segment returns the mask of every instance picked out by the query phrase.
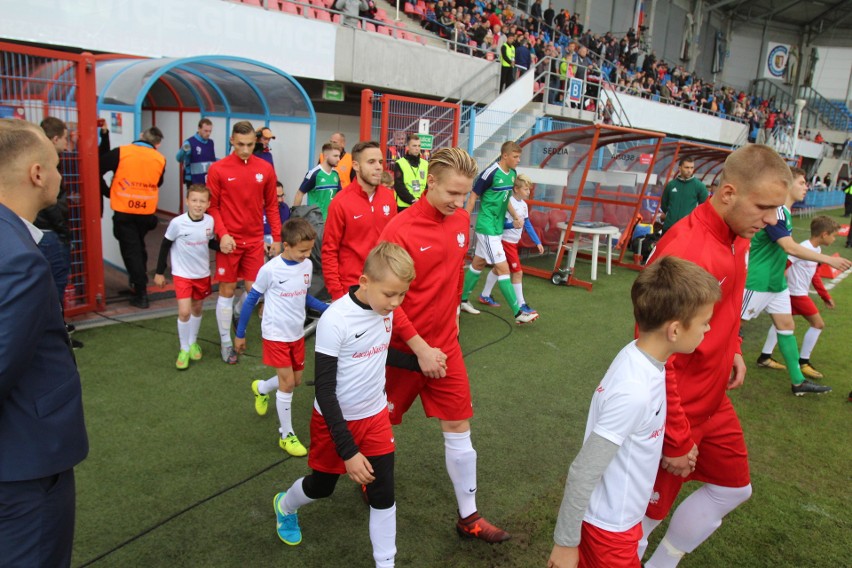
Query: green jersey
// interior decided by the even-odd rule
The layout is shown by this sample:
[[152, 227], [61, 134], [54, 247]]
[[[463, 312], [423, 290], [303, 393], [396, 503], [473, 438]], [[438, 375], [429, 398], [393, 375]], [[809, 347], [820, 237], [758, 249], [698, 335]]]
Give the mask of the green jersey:
[[694, 177], [684, 180], [678, 177], [666, 184], [661, 200], [660, 208], [666, 215], [664, 222], [663, 230], [668, 230], [674, 223], [687, 216], [700, 204], [708, 199], [708, 191], [704, 183]]
[[787, 254], [777, 242], [780, 238], [791, 236], [792, 230], [791, 212], [786, 206], [780, 206], [777, 211], [777, 225], [769, 225], [754, 235], [751, 241], [751, 245], [748, 257], [748, 268], [746, 284], [746, 289], [759, 292], [781, 292], [787, 289], [787, 282], [785, 274], [787, 259]]
[[504, 223], [509, 201], [517, 174], [515, 170], [505, 172], [499, 167], [498, 163], [494, 163], [481, 174], [476, 183], [473, 190], [480, 198], [480, 207], [475, 228], [475, 233], [494, 236], [501, 236], [504, 229]]
[[302, 193], [306, 193], [308, 197], [308, 205], [314, 205], [318, 206], [322, 213], [323, 219], [326, 219], [330, 202], [334, 195], [341, 190], [341, 185], [338, 173], [333, 168], [329, 174], [322, 169], [321, 165], [317, 165], [307, 173], [299, 189]]

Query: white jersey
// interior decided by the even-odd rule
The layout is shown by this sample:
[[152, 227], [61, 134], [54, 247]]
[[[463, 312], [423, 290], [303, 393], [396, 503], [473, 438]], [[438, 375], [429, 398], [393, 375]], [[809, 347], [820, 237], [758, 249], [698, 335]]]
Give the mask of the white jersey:
[[[808, 296], [810, 289], [810, 285], [818, 266], [818, 262], [800, 259], [791, 255], [789, 257], [791, 264], [787, 271], [787, 279], [789, 292], [790, 296]], [[821, 255], [821, 247], [815, 246], [811, 244], [810, 240], [805, 240], [800, 243], [800, 245]]]
[[[527, 219], [529, 215], [528, 211], [528, 207], [525, 201], [516, 198], [513, 194], [510, 198], [510, 203], [518, 218], [522, 220]], [[504, 229], [502, 236], [502, 240], [511, 243], [517, 244], [520, 240], [522, 236], [523, 228], [511, 228], [509, 229]], [[513, 220], [511, 214], [507, 211], [505, 221], [512, 222]]]
[[[363, 419], [378, 414], [388, 405], [385, 390], [385, 367], [391, 335], [393, 315], [384, 316], [354, 301], [350, 294], [346, 294], [331, 305], [320, 318], [316, 332], [315, 352], [337, 357], [337, 373], [336, 396], [344, 418], [348, 421]], [[319, 406], [315, 399], [314, 408], [321, 414]]]
[[264, 309], [261, 329], [263, 338], [270, 341], [289, 342], [296, 341], [304, 336], [304, 324], [306, 316], [306, 301], [311, 282], [312, 264], [309, 258], [298, 264], [289, 264], [279, 255], [262, 266], [252, 288], [264, 295]]
[[651, 497], [662, 453], [666, 414], [665, 370], [658, 367], [638, 349], [634, 340], [619, 352], [593, 395], [584, 440], [594, 433], [620, 446], [619, 450], [593, 491], [584, 519], [595, 526], [613, 532], [623, 532], [633, 527], [642, 520]]
[[210, 273], [209, 241], [215, 237], [214, 228], [214, 220], [210, 215], [204, 214], [201, 220], [195, 221], [190, 218], [188, 212], [171, 219], [165, 233], [165, 238], [173, 242], [170, 252], [171, 269], [172, 275], [179, 276], [183, 278], [194, 279], [209, 277]]

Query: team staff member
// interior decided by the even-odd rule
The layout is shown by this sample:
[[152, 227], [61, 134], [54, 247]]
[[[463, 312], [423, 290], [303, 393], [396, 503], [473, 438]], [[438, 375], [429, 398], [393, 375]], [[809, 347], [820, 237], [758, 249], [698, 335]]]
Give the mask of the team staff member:
[[3, 566], [28, 567], [68, 567], [71, 563], [76, 498], [73, 468], [88, 455], [88, 441], [84, 421], [80, 380], [48, 262], [36, 245], [43, 234], [32, 223], [39, 210], [56, 203], [61, 177], [58, 169], [59, 159], [52, 144], [39, 128], [23, 120], [0, 119], [0, 243], [4, 244], [0, 258], [0, 286], [5, 291], [0, 297], [0, 548]]
[[[262, 221], [264, 210], [272, 235], [281, 235], [281, 228], [276, 189], [277, 179], [272, 165], [253, 152], [257, 136], [252, 125], [249, 121], [240, 121], [233, 125], [230, 141], [233, 153], [212, 165], [207, 176], [211, 199], [208, 213], [214, 218], [216, 234], [220, 242], [220, 250], [216, 255], [216, 275], [219, 282], [219, 295], [216, 312], [223, 361], [236, 365], [238, 358], [231, 337], [233, 302], [237, 281], [244, 280], [246, 292], [250, 291], [259, 269], [264, 263], [264, 229]], [[280, 239], [275, 239], [269, 247], [269, 254], [273, 257], [281, 253]]]
[[348, 293], [349, 287], [357, 284], [368, 253], [376, 244], [381, 232], [397, 212], [394, 192], [390, 189], [380, 184], [384, 160], [379, 143], [374, 141], [356, 143], [352, 151], [352, 164], [357, 177], [331, 201], [324, 229], [322, 248], [322, 268], [326, 287], [334, 301]]
[[667, 184], [661, 197], [660, 208], [662, 213], [661, 217], [664, 221], [663, 231], [670, 229], [676, 222], [690, 214], [696, 207], [708, 199], [708, 191], [704, 183], [694, 177], [694, 158], [685, 155], [679, 162], [679, 175]]
[[[428, 188], [423, 198], [413, 205], [406, 214], [397, 216], [384, 230], [379, 240], [400, 244], [414, 260], [416, 275], [401, 306], [416, 331], [430, 345], [447, 355], [446, 376], [438, 379], [420, 373], [388, 367], [386, 371], [386, 389], [391, 422], [397, 425], [419, 394], [426, 416], [438, 418], [443, 433], [447, 469], [457, 497], [459, 516], [456, 527], [460, 536], [480, 539], [491, 544], [511, 539], [509, 534], [491, 524], [479, 514], [476, 504], [476, 452], [472, 446], [470, 419], [473, 414], [469, 382], [458, 339], [458, 309], [463, 279], [463, 262], [468, 249], [469, 215], [463, 206], [477, 172], [476, 162], [463, 149], [445, 148], [433, 153], [427, 180]], [[411, 352], [399, 338], [394, 338], [391, 346], [402, 351]]]
[[197, 133], [185, 141], [176, 156], [177, 161], [182, 164], [184, 175], [184, 182], [187, 189], [194, 184], [205, 185], [209, 168], [216, 160], [214, 142], [211, 138], [213, 125], [211, 119], [203, 118], [199, 121]]
[[[789, 167], [775, 151], [764, 145], [749, 145], [735, 151], [726, 158], [718, 189], [711, 198], [678, 223], [662, 237], [650, 261], [670, 255], [694, 262], [712, 274], [720, 284], [722, 298], [715, 306], [709, 329], [699, 347], [692, 354], [675, 354], [667, 363], [667, 416], [662, 458], [654, 487], [654, 492], [643, 522], [643, 534], [638, 557], [643, 555], [650, 532], [666, 517], [685, 480], [701, 481], [705, 484], [684, 500], [674, 513], [665, 536], [646, 566], [650, 568], [674, 567], [686, 553], [692, 552], [721, 525], [722, 518], [750, 497], [751, 489], [747, 452], [741, 425], [726, 392], [743, 385], [746, 369], [741, 352], [741, 339], [738, 335], [746, 274], [746, 258], [750, 238], [764, 227], [777, 223], [777, 208], [785, 202], [792, 179]], [[698, 453], [694, 472], [689, 463]]]
[[397, 207], [400, 212], [408, 207], [421, 197], [426, 188], [426, 177], [428, 173], [428, 161], [421, 157], [421, 144], [420, 137], [416, 134], [408, 134], [406, 140], [405, 155], [396, 160], [394, 167], [394, 187], [397, 197]]
[[156, 150], [164, 139], [161, 130], [155, 126], [144, 130], [139, 139], [130, 144], [114, 149], [100, 156], [100, 176], [114, 172], [109, 191], [105, 196], [110, 198], [110, 205], [113, 210], [113, 234], [118, 241], [122, 258], [128, 273], [133, 295], [129, 304], [146, 310], [149, 306], [147, 291], [147, 250], [145, 244], [145, 235], [157, 226], [158, 221], [156, 216], [159, 188], [163, 184], [166, 158]]

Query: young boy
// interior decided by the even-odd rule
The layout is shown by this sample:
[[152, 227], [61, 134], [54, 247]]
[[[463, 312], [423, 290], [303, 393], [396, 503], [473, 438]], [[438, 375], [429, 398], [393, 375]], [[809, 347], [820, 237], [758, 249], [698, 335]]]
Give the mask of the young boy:
[[[791, 208], [794, 202], [803, 200], [808, 189], [804, 169], [791, 167], [793, 182], [789, 188], [785, 205], [778, 208], [776, 224], [767, 226], [752, 237], [748, 258], [748, 269], [741, 315], [743, 321], [752, 320], [765, 310], [770, 315], [777, 332], [779, 348], [784, 359], [791, 382], [791, 389], [794, 395], [819, 394], [832, 391], [831, 387], [819, 384], [805, 378], [799, 364], [799, 350], [794, 334], [795, 327], [785, 272], [788, 255], [805, 260], [828, 264], [841, 271], [848, 269], [852, 264], [849, 260], [839, 257], [831, 257], [817, 253], [796, 243], [792, 237], [792, 219]], [[772, 364], [770, 356], [762, 355], [757, 360], [757, 366], [779, 368], [779, 363]]]
[[[666, 417], [666, 360], [675, 353], [693, 353], [708, 331], [714, 305], [721, 296], [719, 284], [709, 273], [692, 262], [674, 257], [665, 257], [643, 270], [634, 283], [631, 293], [639, 336], [618, 354], [592, 397], [583, 446], [570, 467], [554, 536], [555, 544], [547, 566], [555, 568], [577, 567], [636, 568], [641, 567], [637, 549], [642, 532], [641, 522], [651, 495], [661, 456]], [[698, 452], [692, 452], [689, 465], [694, 468]]]
[[180, 349], [176, 363], [176, 369], [183, 370], [188, 368], [190, 359], [199, 361], [202, 357], [202, 351], [197, 341], [203, 313], [203, 300], [211, 294], [209, 247], [218, 250], [214, 229], [214, 219], [205, 212], [209, 206], [209, 191], [206, 186], [194, 184], [188, 188], [185, 200], [187, 212], [172, 219], [167, 228], [161, 245], [154, 282], [157, 286], [164, 287], [167, 257], [171, 259], [172, 274], [178, 306], [178, 331]]
[[359, 283], [332, 305], [320, 319], [316, 335], [316, 397], [311, 424], [311, 445], [308, 463], [313, 473], [296, 481], [286, 492], [278, 493], [274, 499], [278, 537], [288, 545], [298, 545], [302, 538], [296, 510], [318, 499], [329, 497], [333, 492], [339, 476], [345, 474], [356, 483], [365, 485], [370, 508], [369, 532], [376, 566], [384, 568], [394, 566], [396, 525], [393, 467], [395, 447], [385, 392], [385, 365], [400, 365], [413, 370], [418, 369], [413, 357], [389, 349], [392, 328], [419, 356], [435, 358], [445, 364], [446, 358], [439, 350], [430, 348], [415, 332], [403, 314], [395, 317], [394, 311], [401, 303], [415, 275], [413, 260], [400, 245], [382, 242], [368, 254]]
[[342, 189], [339, 174], [333, 168], [337, 166], [340, 159], [341, 150], [339, 146], [330, 142], [322, 145], [322, 153], [323, 159], [321, 163], [310, 170], [306, 175], [295, 196], [294, 206], [301, 206], [304, 194], [308, 194], [308, 205], [318, 205], [322, 213], [323, 219], [327, 218], [329, 205], [333, 197]]
[[308, 294], [313, 270], [309, 256], [317, 235], [311, 224], [303, 218], [295, 218], [287, 221], [282, 227], [281, 235], [283, 250], [280, 255], [262, 266], [247, 298], [236, 330], [234, 346], [238, 354], [246, 350], [245, 332], [253, 309], [260, 297], [264, 297], [264, 316], [262, 320], [263, 363], [276, 368], [276, 375], [266, 380], [254, 380], [251, 389], [255, 397], [255, 411], [262, 416], [267, 413], [269, 392], [276, 391], [276, 404], [280, 425], [279, 447], [291, 456], [300, 457], [307, 455], [307, 450], [296, 436], [292, 425], [291, 406], [295, 387], [299, 385], [304, 367], [304, 323], [306, 316], [306, 305], [321, 312], [329, 306]]
[[[518, 218], [523, 219], [523, 229], [515, 228], [511, 215], [507, 211], [502, 238], [502, 243], [511, 276], [511, 283], [521, 310], [530, 313], [537, 313], [526, 303], [523, 292], [522, 281], [523, 274], [517, 247], [523, 230], [527, 232], [540, 254], [544, 252], [542, 244], [529, 219], [528, 206], [524, 200], [529, 197], [533, 181], [527, 176], [522, 174], [516, 178], [510, 203]], [[494, 286], [498, 280], [498, 274], [495, 268], [491, 270], [486, 277], [486, 283], [479, 298], [480, 303], [493, 307], [501, 307], [491, 295]]]
[[[792, 257], [786, 273], [790, 296], [792, 315], [801, 315], [811, 324], [803, 339], [799, 357], [799, 365], [804, 376], [813, 379], [821, 379], [824, 375], [815, 369], [810, 362], [810, 356], [825, 325], [816, 305], [809, 295], [810, 284], [813, 283], [815, 289], [828, 309], [833, 309], [835, 304], [825, 288], [817, 271], [818, 262]], [[833, 244], [840, 226], [838, 222], [826, 216], [818, 216], [811, 221], [810, 230], [811, 235], [809, 239], [802, 241], [800, 245], [816, 254], [821, 254], [821, 247]], [[769, 328], [766, 341], [762, 350], [761, 359], [768, 361], [773, 368], [786, 368], [782, 365], [774, 361], [771, 356], [777, 342], [777, 331], [774, 325]]]

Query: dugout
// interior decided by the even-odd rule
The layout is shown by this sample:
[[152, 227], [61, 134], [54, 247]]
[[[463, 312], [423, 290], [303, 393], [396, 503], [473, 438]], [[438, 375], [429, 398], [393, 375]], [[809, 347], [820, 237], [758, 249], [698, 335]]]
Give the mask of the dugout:
[[[267, 64], [242, 58], [218, 55], [181, 58], [146, 59], [115, 55], [96, 56], [97, 112], [109, 127], [111, 147], [131, 143], [145, 128], [156, 126], [164, 132], [164, 139], [159, 150], [167, 159], [164, 183], [160, 191], [158, 209], [165, 217], [183, 213], [184, 193], [181, 168], [174, 158], [182, 142], [196, 132], [198, 120], [203, 116], [211, 119], [217, 156], [221, 158], [230, 153], [229, 136], [233, 121], [250, 120], [255, 127], [268, 126], [277, 137], [270, 145], [277, 175], [290, 194], [297, 188], [302, 174], [312, 166], [316, 134], [316, 114], [307, 93], [292, 76]], [[101, 222], [104, 261], [123, 268], [117, 242], [112, 235], [112, 220], [108, 200], [104, 200], [104, 214]], [[149, 243], [149, 266], [156, 261], [156, 244]]]
[[[580, 280], [563, 268], [565, 255], [575, 247], [575, 253], [588, 247], [586, 234], [575, 233], [572, 228], [613, 228], [613, 262], [618, 265], [639, 268], [632, 258], [624, 261], [630, 234], [639, 216], [646, 190], [654, 180], [654, 165], [664, 134], [656, 132], [597, 124], [535, 134], [522, 142], [523, 154], [517, 173], [529, 175], [534, 184], [529, 202], [531, 222], [546, 248], [554, 253], [542, 259], [536, 259], [537, 266], [523, 265], [524, 272], [549, 279], [558, 284], [579, 285], [591, 290], [591, 283]], [[519, 244], [519, 248], [533, 248], [532, 242], [525, 235]], [[588, 253], [579, 252], [579, 257], [592, 258]]]

